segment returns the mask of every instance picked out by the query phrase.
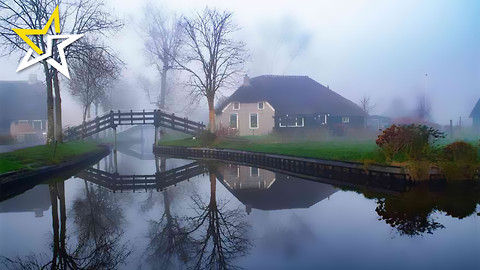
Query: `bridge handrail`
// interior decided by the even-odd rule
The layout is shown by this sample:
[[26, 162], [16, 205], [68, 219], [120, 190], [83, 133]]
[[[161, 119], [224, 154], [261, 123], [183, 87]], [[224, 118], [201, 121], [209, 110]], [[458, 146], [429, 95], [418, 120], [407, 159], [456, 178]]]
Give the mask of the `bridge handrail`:
[[180, 117], [172, 113], [168, 113], [161, 110], [146, 110], [112, 111], [96, 117], [79, 125], [64, 129], [64, 136], [66, 140], [78, 139], [83, 137], [87, 137], [109, 128], [114, 128], [118, 125], [127, 125], [152, 124], [158, 127], [162, 126], [191, 134], [196, 134], [206, 129], [206, 126], [201, 122], [196, 122], [191, 120], [186, 117]]

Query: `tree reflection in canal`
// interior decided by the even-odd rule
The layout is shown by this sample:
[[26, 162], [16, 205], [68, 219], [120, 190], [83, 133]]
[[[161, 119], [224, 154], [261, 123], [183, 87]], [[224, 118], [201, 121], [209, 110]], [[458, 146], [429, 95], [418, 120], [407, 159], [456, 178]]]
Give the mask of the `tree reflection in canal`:
[[236, 268], [234, 260], [247, 254], [252, 245], [246, 234], [250, 226], [245, 220], [245, 214], [240, 208], [230, 209], [226, 206], [227, 202], [222, 200], [217, 201], [216, 192], [216, 166], [209, 166], [210, 192], [210, 197], [207, 204], [200, 195], [196, 194], [192, 196], [195, 207], [196, 215], [188, 218], [191, 223], [192, 229], [186, 233], [195, 235], [195, 241], [196, 247], [193, 255], [194, 265], [194, 269], [232, 269]]
[[[52, 225], [53, 231], [51, 248], [52, 252], [49, 262], [45, 254], [31, 254], [25, 257], [9, 258], [2, 257], [4, 267], [8, 269], [114, 269], [123, 264], [130, 253], [129, 247], [125, 244], [119, 244], [123, 233], [120, 226], [122, 217], [120, 208], [113, 198], [113, 194], [100, 187], [89, 187], [85, 181], [85, 197], [76, 198], [72, 210], [77, 230], [67, 238], [67, 211], [65, 201], [65, 184], [64, 179], [58, 180], [53, 179], [49, 185], [52, 214]], [[72, 235], [76, 235], [77, 239], [72, 239]]]
[[78, 245], [74, 253], [79, 257], [86, 259], [85, 265], [81, 268], [94, 269], [115, 269], [119, 264], [123, 263], [130, 253], [127, 243], [121, 244], [121, 238], [124, 232], [121, 226], [123, 222], [123, 215], [121, 205], [113, 193], [100, 186], [90, 184], [84, 181], [85, 187], [85, 191], [84, 196], [79, 197], [73, 202], [72, 211], [76, 228], [76, 234], [78, 237]]
[[159, 220], [150, 220], [148, 233], [149, 241], [146, 251], [147, 256], [147, 260], [153, 269], [167, 269], [182, 268], [190, 262], [190, 251], [194, 249], [194, 239], [186, 232], [186, 228], [182, 223], [183, 220], [171, 212], [170, 205], [172, 200], [168, 190], [163, 191], [164, 212], [162, 216]]
[[461, 219], [472, 215], [476, 213], [476, 208], [480, 201], [480, 194], [478, 184], [473, 181], [469, 182], [451, 183], [438, 186], [419, 185], [398, 197], [383, 197], [377, 199], [377, 207], [375, 209], [381, 220], [383, 220], [393, 228], [401, 235], [418, 236], [425, 234], [433, 234], [436, 230], [445, 228], [445, 226], [436, 221], [432, 216], [439, 211], [443, 211], [448, 215], [452, 217]]

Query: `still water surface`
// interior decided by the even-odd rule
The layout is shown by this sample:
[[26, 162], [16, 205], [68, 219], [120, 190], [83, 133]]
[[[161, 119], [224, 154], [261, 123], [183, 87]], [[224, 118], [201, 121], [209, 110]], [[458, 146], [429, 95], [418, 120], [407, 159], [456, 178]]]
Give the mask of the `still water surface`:
[[[252, 167], [218, 163], [203, 164], [190, 160], [156, 158], [132, 147], [118, 153], [116, 164], [112, 153], [90, 169], [68, 179], [38, 185], [24, 193], [0, 203], [0, 245], [1, 267], [21, 268], [57, 264], [61, 267], [76, 265], [82, 268], [99, 269], [145, 269], [232, 268], [239, 267], [247, 269], [480, 269], [480, 198], [478, 190], [464, 184], [451, 187], [419, 187], [404, 193], [381, 193], [365, 190], [350, 190]], [[167, 184], [155, 182], [155, 174], [164, 171], [171, 172]], [[143, 175], [144, 183], [140, 184], [137, 176], [135, 185], [120, 176]]]

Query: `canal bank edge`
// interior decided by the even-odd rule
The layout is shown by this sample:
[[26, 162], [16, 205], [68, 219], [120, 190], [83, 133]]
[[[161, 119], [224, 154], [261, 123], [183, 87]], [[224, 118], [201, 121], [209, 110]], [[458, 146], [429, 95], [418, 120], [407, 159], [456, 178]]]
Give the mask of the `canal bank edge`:
[[40, 179], [44, 179], [49, 176], [76, 168], [80, 166], [88, 165], [96, 162], [110, 153], [110, 147], [106, 145], [99, 145], [97, 150], [87, 153], [78, 156], [68, 161], [55, 165], [49, 165], [41, 167], [31, 170], [22, 170], [5, 173], [0, 175], [0, 194], [4, 194], [7, 189], [14, 185], [20, 184], [24, 184], [31, 181], [38, 183]]
[[[335, 169], [344, 171], [350, 175], [354, 170], [360, 174], [375, 175], [390, 178], [402, 178], [410, 182], [416, 181], [412, 176], [408, 168], [397, 166], [388, 166], [372, 164], [366, 164], [358, 162], [330, 160], [306, 157], [299, 157], [250, 151], [228, 149], [206, 148], [196, 148], [176, 146], [169, 146], [153, 145], [154, 153], [179, 156], [187, 158], [206, 158], [215, 159], [221, 161], [228, 161], [248, 163], [253, 165], [257, 164], [269, 166], [269, 164], [277, 166], [281, 165], [285, 167], [290, 167], [295, 172], [309, 171], [323, 169], [335, 171]], [[428, 175], [428, 179], [423, 180], [444, 180], [445, 177], [439, 168], [430, 168]], [[478, 172], [476, 177], [479, 177]]]

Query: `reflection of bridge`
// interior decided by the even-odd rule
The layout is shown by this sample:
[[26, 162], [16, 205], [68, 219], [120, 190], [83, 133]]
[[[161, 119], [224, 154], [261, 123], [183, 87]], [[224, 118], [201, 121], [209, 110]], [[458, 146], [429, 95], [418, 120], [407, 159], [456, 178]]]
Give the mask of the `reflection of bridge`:
[[177, 131], [193, 135], [198, 134], [205, 129], [205, 125], [202, 123], [196, 122], [184, 117], [181, 117], [158, 110], [148, 111], [134, 111], [118, 111], [117, 112], [111, 111], [109, 113], [86, 122], [81, 125], [69, 128], [65, 132], [65, 140], [74, 140], [84, 138], [98, 133], [113, 127], [114, 131], [118, 125], [154, 125], [156, 129], [160, 127], [168, 128]]
[[150, 175], [121, 175], [117, 173], [111, 173], [90, 167], [77, 174], [78, 177], [115, 191], [134, 190], [132, 191], [141, 190], [157, 189], [157, 191], [162, 190], [199, 175], [201, 175], [207, 172], [206, 167], [196, 162], [194, 162], [189, 164], [166, 171], [157, 173]]

